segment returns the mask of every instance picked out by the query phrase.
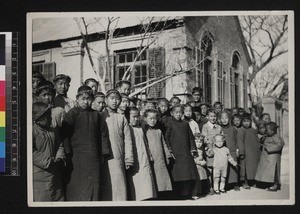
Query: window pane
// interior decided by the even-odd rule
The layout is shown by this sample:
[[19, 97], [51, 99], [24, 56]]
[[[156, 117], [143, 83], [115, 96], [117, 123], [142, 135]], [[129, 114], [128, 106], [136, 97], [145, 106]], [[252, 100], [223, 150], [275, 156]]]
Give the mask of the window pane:
[[140, 66], [136, 66], [135, 69], [135, 77], [140, 77], [141, 75], [141, 71]]
[[147, 76], [147, 69], [146, 65], [142, 65], [142, 76]]
[[141, 55], [141, 60], [146, 60], [146, 51], [144, 50]]
[[137, 77], [135, 79], [135, 84], [136, 84], [140, 83], [140, 79], [141, 78]]
[[132, 62], [133, 60], [133, 55], [132, 57], [133, 53], [128, 53], [126, 54], [127, 58], [126, 62]]
[[118, 67], [118, 80], [121, 80], [123, 76], [125, 71], [124, 72], [124, 67], [120, 67], [119, 69]]
[[119, 63], [124, 63], [125, 61], [125, 54], [119, 54]]

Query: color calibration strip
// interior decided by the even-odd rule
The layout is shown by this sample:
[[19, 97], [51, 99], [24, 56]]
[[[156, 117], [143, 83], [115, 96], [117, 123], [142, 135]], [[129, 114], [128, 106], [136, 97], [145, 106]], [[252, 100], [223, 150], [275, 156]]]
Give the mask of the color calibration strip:
[[0, 175], [13, 175], [11, 176], [19, 175], [19, 86], [18, 71], [19, 67], [18, 63], [19, 59], [19, 52], [18, 48], [19, 40], [19, 34], [16, 32], [0, 33], [0, 101]]

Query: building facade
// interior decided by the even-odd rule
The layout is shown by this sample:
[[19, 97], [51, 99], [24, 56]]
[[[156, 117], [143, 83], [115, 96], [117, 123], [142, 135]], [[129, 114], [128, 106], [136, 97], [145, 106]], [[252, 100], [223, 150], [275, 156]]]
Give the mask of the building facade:
[[196, 86], [203, 88], [203, 101], [210, 103], [220, 101], [227, 107], [248, 107], [248, 98], [247, 75], [249, 71], [251, 62], [244, 41], [238, 18], [234, 16], [205, 16], [198, 17], [177, 17], [161, 25], [154, 24], [153, 32], [146, 34], [141, 33], [140, 25], [130, 26], [123, 28], [116, 29], [113, 37], [109, 42], [109, 51], [107, 51], [105, 32], [89, 34], [88, 43], [94, 63], [94, 70], [92, 66], [81, 36], [66, 38], [55, 40], [33, 43], [33, 53], [32, 57], [33, 69], [42, 72], [48, 80], [52, 80], [55, 75], [62, 73], [69, 75], [72, 79], [69, 94], [71, 98], [75, 98], [76, 90], [86, 78], [96, 78], [95, 69], [101, 75], [106, 71], [105, 85], [107, 89], [111, 87], [122, 78], [127, 69], [131, 66], [138, 52], [138, 48], [145, 47], [145, 51], [143, 51], [135, 62], [129, 79], [136, 90], [143, 86], [142, 83], [168, 75], [172, 75], [172, 77], [153, 86], [141, 93], [141, 96], [158, 97], [162, 96], [169, 99], [173, 96], [178, 96], [185, 102], [191, 99], [191, 89]]

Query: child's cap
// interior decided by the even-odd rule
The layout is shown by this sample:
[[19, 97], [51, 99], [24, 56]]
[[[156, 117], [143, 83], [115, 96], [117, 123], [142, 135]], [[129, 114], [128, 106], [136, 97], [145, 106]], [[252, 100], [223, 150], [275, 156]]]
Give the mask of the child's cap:
[[122, 80], [118, 81], [115, 85], [115, 88], [119, 88], [120, 87], [124, 84], [128, 84], [131, 88], [131, 82], [127, 80]]
[[38, 78], [42, 81], [45, 81], [45, 79], [43, 75], [39, 72], [37, 71], [33, 71], [32, 76], [32, 78]]
[[93, 78], [89, 78], [84, 81], [84, 85], [86, 85], [90, 82], [95, 82], [98, 86], [99, 82], [95, 79]]
[[242, 118], [243, 120], [246, 119], [251, 120], [251, 115], [249, 113], [245, 112], [242, 114]]
[[129, 99], [128, 95], [124, 93], [120, 93], [121, 98], [125, 98]]
[[105, 94], [101, 92], [96, 92], [96, 95], [95, 93], [94, 98], [98, 97], [105, 98]]
[[209, 108], [211, 106], [207, 103], [204, 102], [200, 104], [199, 107], [202, 108], [200, 107], [205, 106]]
[[76, 95], [77, 97], [81, 95], [86, 94], [89, 96], [95, 97], [93, 96], [93, 92], [92, 89], [88, 86], [83, 85], [85, 86], [80, 86], [77, 91], [77, 95]]
[[200, 133], [197, 133], [193, 136], [196, 138], [200, 138], [204, 136]]
[[37, 85], [36, 94], [39, 95], [42, 91], [43, 90], [48, 90], [52, 92], [53, 94], [54, 92], [54, 86], [52, 82], [45, 80], [47, 81], [43, 81], [41, 82]]
[[109, 89], [111, 90], [108, 90], [106, 94], [106, 98], [111, 94], [117, 94], [121, 99], [121, 96], [118, 90], [114, 89]]
[[257, 127], [264, 126], [266, 125], [266, 122], [263, 120], [259, 120], [257, 123]]
[[49, 105], [43, 102], [35, 102], [34, 104], [33, 102], [32, 113], [32, 117], [34, 122], [37, 121], [45, 114], [51, 109], [51, 105]]
[[277, 131], [277, 129], [279, 126], [274, 122], [269, 122], [265, 124], [267, 125], [265, 126], [270, 126], [272, 130], [273, 129], [275, 131]]
[[67, 75], [63, 74], [58, 74], [60, 75], [56, 75], [53, 80], [54, 84], [55, 83], [59, 80], [63, 79], [67, 81], [69, 84], [71, 82], [71, 78]]
[[196, 93], [194, 92], [200, 92], [198, 93], [202, 94], [202, 88], [198, 87], [194, 87], [192, 90], [192, 94]]
[[199, 112], [200, 114], [201, 110], [200, 106], [196, 106], [192, 108], [192, 111], [195, 112]]

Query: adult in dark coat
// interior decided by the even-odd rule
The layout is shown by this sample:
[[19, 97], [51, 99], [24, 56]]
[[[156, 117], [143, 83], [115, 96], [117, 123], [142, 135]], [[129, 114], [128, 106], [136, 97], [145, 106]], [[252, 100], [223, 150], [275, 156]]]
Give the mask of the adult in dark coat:
[[100, 197], [100, 165], [102, 158], [111, 154], [110, 145], [108, 135], [108, 130], [105, 121], [98, 112], [90, 108], [86, 109], [83, 109], [79, 107], [75, 107], [66, 114], [64, 119], [62, 128], [64, 135], [65, 133], [64, 142], [65, 149], [70, 162], [69, 166], [71, 169], [70, 180], [67, 186], [66, 195], [66, 201], [97, 201]]
[[[196, 148], [195, 144], [194, 137], [188, 123], [180, 119], [178, 120], [173, 117], [169, 119], [165, 136], [167, 144], [170, 149], [174, 155], [175, 161], [171, 172], [174, 183], [174, 187], [178, 194], [183, 197], [190, 197], [192, 193], [194, 187], [194, 183], [197, 177], [197, 169], [192, 154], [192, 152], [196, 153]], [[174, 106], [172, 114], [176, 111], [177, 107], [178, 106]]]

